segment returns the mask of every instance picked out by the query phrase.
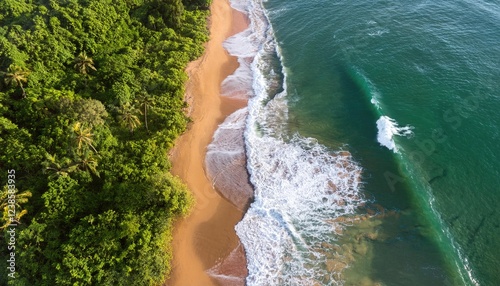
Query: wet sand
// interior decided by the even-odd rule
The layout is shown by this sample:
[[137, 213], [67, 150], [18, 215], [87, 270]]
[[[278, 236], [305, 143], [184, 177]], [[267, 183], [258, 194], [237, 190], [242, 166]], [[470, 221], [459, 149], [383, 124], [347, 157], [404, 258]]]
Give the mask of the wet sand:
[[[177, 222], [174, 229], [172, 271], [170, 279], [166, 281], [165, 285], [193, 286], [220, 285], [220, 277], [231, 280], [230, 285], [243, 285], [246, 274], [246, 261], [234, 229], [235, 224], [241, 220], [243, 213], [218, 194], [207, 177], [204, 167], [206, 149], [217, 127], [229, 114], [246, 105], [246, 101], [220, 97], [220, 86], [222, 81], [238, 67], [237, 59], [228, 55], [222, 46], [223, 41], [230, 36], [245, 29], [249, 25], [245, 15], [232, 9], [227, 0], [214, 0], [211, 7], [210, 30], [210, 39], [207, 44], [205, 54], [199, 59], [189, 64], [187, 70], [190, 78], [187, 85], [186, 98], [190, 105], [189, 114], [193, 121], [186, 132], [177, 141], [171, 153], [172, 173], [180, 177], [188, 186], [195, 198], [196, 204], [188, 217]], [[207, 273], [208, 269], [216, 270], [214, 276]], [[229, 255], [231, 259], [224, 262]]]

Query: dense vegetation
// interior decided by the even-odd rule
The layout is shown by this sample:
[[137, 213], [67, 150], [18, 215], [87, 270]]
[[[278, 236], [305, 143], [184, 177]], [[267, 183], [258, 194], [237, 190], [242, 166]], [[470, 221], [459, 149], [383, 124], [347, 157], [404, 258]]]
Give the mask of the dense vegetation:
[[[187, 212], [192, 200], [183, 184], [170, 174], [167, 153], [174, 140], [185, 128], [188, 120], [183, 113], [186, 104], [183, 99], [186, 63], [201, 55], [207, 36], [206, 22], [209, 0], [2, 0], [0, 7], [0, 183], [7, 186], [8, 170], [15, 170], [15, 185], [17, 192], [15, 221], [21, 222], [16, 229], [16, 279], [8, 279], [6, 261], [11, 253], [0, 242], [0, 285], [160, 285], [169, 273], [171, 225], [174, 218]], [[3, 213], [1, 239], [7, 242], [7, 187], [2, 187], [0, 197]]]

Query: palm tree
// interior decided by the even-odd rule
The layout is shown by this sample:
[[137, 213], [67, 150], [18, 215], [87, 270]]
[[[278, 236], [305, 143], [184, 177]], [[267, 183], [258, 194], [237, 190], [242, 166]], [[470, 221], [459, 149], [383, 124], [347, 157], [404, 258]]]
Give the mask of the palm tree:
[[142, 93], [136, 100], [136, 103], [138, 103], [139, 107], [144, 115], [145, 126], [146, 130], [150, 131], [149, 130], [148, 128], [147, 117], [147, 113], [149, 108], [153, 107], [155, 103], [153, 98], [147, 94], [146, 93]]
[[21, 88], [23, 97], [24, 98], [26, 97], [26, 93], [24, 88], [23, 83], [27, 83], [28, 77], [30, 73], [30, 71], [19, 66], [13, 64], [9, 66], [8, 71], [3, 73], [4, 75], [4, 80], [7, 85], [18, 86]]
[[97, 170], [98, 163], [97, 159], [93, 157], [93, 153], [88, 151], [86, 151], [80, 156], [80, 160], [76, 164], [81, 170], [85, 170], [90, 172], [94, 174], [98, 177], [100, 177], [99, 173]]
[[45, 167], [45, 168], [43, 172], [45, 173], [49, 173], [50, 172], [49, 178], [52, 178], [56, 176], [66, 176], [71, 172], [75, 171], [76, 170], [76, 166], [63, 167], [63, 165], [68, 165], [66, 164], [70, 162], [66, 159], [64, 163], [60, 163], [58, 159], [57, 161], [56, 155], [52, 155], [47, 153], [46, 156], [46, 161], [41, 164]]
[[87, 56], [85, 51], [82, 51], [74, 60], [74, 68], [79, 72], [82, 74], [86, 75], [88, 73], [86, 69], [90, 69], [96, 71], [96, 68], [94, 67], [94, 63], [92, 58]]
[[122, 105], [119, 111], [120, 115], [118, 117], [123, 127], [128, 127], [130, 132], [133, 133], [134, 129], [138, 127], [141, 124], [138, 118], [135, 114], [137, 113], [137, 110], [128, 103]]
[[[21, 204], [27, 203], [28, 198], [32, 196], [31, 192], [27, 191], [20, 193], [15, 190], [14, 204], [9, 203], [9, 200], [12, 200], [12, 198], [9, 198], [9, 190], [6, 184], [0, 192], [0, 209], [2, 209], [3, 214], [1, 223], [0, 230], [4, 229], [13, 223], [20, 223], [20, 218], [27, 213], [27, 210], [21, 208]], [[13, 205], [15, 208], [12, 214], [13, 207], [9, 207]]]
[[91, 148], [94, 152], [98, 153], [97, 151], [92, 144], [93, 140], [93, 138], [92, 140], [93, 135], [91, 132], [92, 129], [89, 127], [87, 128], [83, 126], [80, 122], [76, 122], [73, 126], [73, 130], [75, 138], [75, 142], [77, 146], [77, 152], [81, 152], [83, 146], [87, 146]]

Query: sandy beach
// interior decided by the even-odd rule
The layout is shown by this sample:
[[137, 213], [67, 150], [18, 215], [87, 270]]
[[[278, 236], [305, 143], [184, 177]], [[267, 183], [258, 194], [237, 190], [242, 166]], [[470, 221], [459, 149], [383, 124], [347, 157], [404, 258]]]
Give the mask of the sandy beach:
[[[195, 207], [188, 217], [177, 222], [174, 230], [172, 273], [165, 285], [193, 286], [220, 285], [220, 280], [216, 277], [225, 277], [232, 282], [223, 284], [243, 285], [246, 274], [246, 263], [240, 243], [234, 229], [235, 224], [242, 218], [243, 213], [219, 195], [206, 175], [204, 168], [206, 149], [217, 127], [229, 114], [246, 105], [246, 101], [220, 97], [220, 83], [238, 67], [237, 59], [228, 55], [221, 45], [225, 39], [245, 29], [249, 25], [245, 15], [232, 9], [227, 0], [214, 0], [211, 7], [210, 30], [210, 38], [203, 56], [189, 65], [187, 69], [190, 78], [187, 85], [186, 98], [190, 105], [189, 114], [193, 121], [186, 132], [180, 137], [171, 153], [172, 173], [180, 177], [188, 186], [196, 200]], [[208, 269], [217, 269], [210, 275], [206, 273]]]

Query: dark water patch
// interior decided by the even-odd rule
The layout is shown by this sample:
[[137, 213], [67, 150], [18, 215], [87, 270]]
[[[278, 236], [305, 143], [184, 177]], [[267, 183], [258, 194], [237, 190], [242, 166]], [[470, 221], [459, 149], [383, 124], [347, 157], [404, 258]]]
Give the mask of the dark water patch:
[[[374, 245], [375, 258], [372, 262], [372, 267], [375, 279], [383, 281], [387, 285], [455, 285], [449, 278], [449, 270], [443, 267], [445, 263], [438, 248], [435, 244], [429, 244], [426, 235], [429, 231], [426, 226], [415, 221], [414, 216], [408, 212], [398, 220], [393, 219], [384, 221], [384, 228], [388, 230], [388, 238], [384, 241], [380, 241]], [[384, 259], [384, 257], [391, 257], [391, 259]]]
[[484, 226], [487, 219], [489, 219], [494, 215], [495, 211], [493, 211], [484, 217], [483, 215], [478, 225], [474, 228], [469, 237], [467, 244], [468, 248], [472, 243], [474, 243], [477, 236], [481, 230]]

